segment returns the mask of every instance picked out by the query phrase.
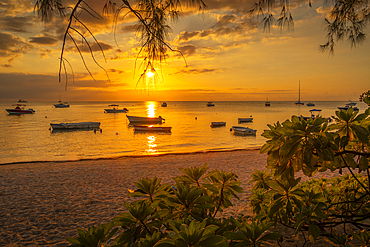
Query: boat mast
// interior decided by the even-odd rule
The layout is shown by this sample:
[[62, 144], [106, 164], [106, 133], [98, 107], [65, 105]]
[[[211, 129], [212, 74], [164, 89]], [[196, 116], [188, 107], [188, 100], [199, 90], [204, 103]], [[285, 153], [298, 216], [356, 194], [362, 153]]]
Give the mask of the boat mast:
[[299, 82], [299, 97], [298, 102], [300, 102], [300, 79]]

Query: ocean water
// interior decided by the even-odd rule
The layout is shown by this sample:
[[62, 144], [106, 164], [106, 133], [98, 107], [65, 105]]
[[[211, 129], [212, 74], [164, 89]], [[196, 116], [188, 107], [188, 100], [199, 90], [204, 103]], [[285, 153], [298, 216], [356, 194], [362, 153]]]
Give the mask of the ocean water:
[[[293, 102], [271, 102], [271, 107], [265, 107], [263, 102], [240, 101], [236, 102], [214, 102], [215, 107], [207, 107], [205, 102], [184, 101], [178, 102], [167, 102], [168, 107], [161, 107], [161, 102], [69, 102], [70, 108], [53, 108], [54, 102], [28, 102], [26, 108], [34, 108], [36, 114], [16, 115], [9, 115], [4, 109], [13, 108], [12, 102], [1, 102], [0, 106], [3, 110], [0, 116], [0, 122], [2, 129], [0, 133], [0, 164], [19, 162], [42, 161], [59, 161], [142, 155], [149, 155], [169, 153], [180, 153], [219, 150], [229, 150], [261, 147], [267, 140], [261, 136], [268, 124], [273, 124], [278, 121], [282, 122], [294, 115], [310, 116], [309, 110], [314, 108], [322, 110], [321, 115], [325, 117], [333, 116], [338, 106], [344, 106], [345, 102], [314, 102], [316, 107], [295, 106]], [[166, 120], [161, 126], [172, 126], [172, 133], [136, 133], [131, 127], [125, 113], [104, 113], [104, 109], [111, 103], [120, 104], [119, 108], [125, 108], [129, 109], [128, 115], [139, 116], [161, 116]], [[101, 132], [95, 132], [91, 130], [85, 130], [54, 132], [50, 130], [50, 123], [65, 123], [67, 122], [101, 122]], [[239, 136], [232, 133], [229, 128], [236, 125], [257, 129], [257, 136]], [[252, 123], [238, 124], [238, 118], [251, 117], [255, 118]], [[210, 128], [210, 122], [227, 122], [225, 127]], [[356, 105], [362, 113], [368, 107], [362, 102]]]

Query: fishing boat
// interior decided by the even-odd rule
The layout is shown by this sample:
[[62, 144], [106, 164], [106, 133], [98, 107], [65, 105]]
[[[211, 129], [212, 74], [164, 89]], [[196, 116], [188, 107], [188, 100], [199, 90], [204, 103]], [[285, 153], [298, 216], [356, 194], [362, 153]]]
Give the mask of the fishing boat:
[[248, 118], [238, 118], [238, 122], [240, 123], [245, 122], [252, 122], [253, 120], [252, 116]]
[[167, 103], [165, 102], [164, 101], [161, 105], [161, 107], [167, 107]]
[[57, 124], [49, 123], [53, 130], [54, 129], [60, 130], [65, 129], [98, 129], [100, 126], [100, 122], [78, 122], [76, 123], [61, 123]]
[[210, 127], [217, 127], [226, 126], [226, 122], [211, 122]]
[[212, 102], [207, 102], [207, 106], [210, 107], [214, 106], [216, 105]]
[[59, 100], [57, 104], [54, 104], [54, 107], [57, 108], [68, 108], [69, 106], [70, 105], [66, 102], [63, 102]]
[[161, 116], [157, 117], [146, 117], [132, 116], [126, 115], [130, 122], [130, 124], [137, 123], [155, 124], [161, 124], [164, 120]]
[[298, 101], [293, 104], [297, 105], [304, 105], [304, 103], [300, 101], [300, 80], [299, 83], [299, 94]]
[[118, 109], [118, 106], [120, 106], [116, 104], [112, 104], [107, 106], [112, 108], [110, 109], [104, 109], [104, 112], [107, 113], [127, 113], [128, 111], [129, 110], [125, 108], [121, 109]]
[[310, 102], [305, 105], [309, 106], [315, 106], [315, 104]]
[[161, 127], [151, 125], [147, 126], [143, 125], [133, 125], [134, 129], [134, 131], [138, 131], [153, 132], [171, 132], [172, 127]]
[[7, 109], [5, 110], [9, 113], [7, 114], [14, 115], [27, 114], [31, 114], [35, 113], [35, 110], [34, 110], [30, 108], [27, 111], [25, 108], [26, 105], [24, 104], [16, 104], [12, 106], [16, 106], [15, 109]]
[[233, 127], [229, 130], [234, 132], [234, 134], [245, 135], [256, 135], [257, 130], [252, 129], [247, 127], [233, 126], [231, 126]]

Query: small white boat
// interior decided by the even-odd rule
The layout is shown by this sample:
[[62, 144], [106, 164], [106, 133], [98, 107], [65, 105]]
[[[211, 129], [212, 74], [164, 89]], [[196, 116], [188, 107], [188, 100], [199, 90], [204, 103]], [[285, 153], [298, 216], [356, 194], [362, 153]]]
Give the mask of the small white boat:
[[149, 125], [150, 126], [138, 125], [133, 125], [134, 129], [134, 131], [138, 131], [153, 132], [171, 132], [172, 127], [165, 127]]
[[50, 126], [54, 129], [59, 129], [57, 130], [66, 129], [98, 129], [100, 126], [100, 122], [80, 122], [76, 123], [64, 123], [54, 124], [50, 123]]
[[247, 118], [238, 118], [238, 122], [240, 123], [245, 122], [252, 122], [253, 120], [253, 118], [251, 117]]
[[167, 107], [167, 103], [165, 102], [164, 101], [161, 105], [161, 107]]
[[214, 106], [216, 105], [212, 102], [207, 102], [207, 106], [210, 107]]
[[132, 116], [126, 115], [130, 122], [130, 124], [137, 123], [155, 124], [161, 124], [164, 120], [161, 116], [157, 117], [144, 117]]
[[234, 132], [234, 134], [247, 135], [256, 135], [257, 130], [252, 129], [247, 127], [233, 126], [231, 126], [233, 127], [229, 130]]
[[310, 102], [305, 105], [309, 106], [315, 106], [315, 104]]
[[63, 102], [59, 100], [57, 104], [54, 104], [54, 107], [57, 108], [68, 108], [69, 106], [70, 105], [66, 102], [63, 103]]
[[112, 108], [110, 109], [104, 109], [104, 112], [107, 113], [127, 113], [128, 111], [129, 110], [125, 108], [121, 109], [118, 109], [118, 106], [120, 105], [112, 104], [107, 106]]
[[[302, 118], [307, 121], [307, 120], [311, 119], [315, 119], [317, 117], [321, 117], [320, 114], [322, 110], [320, 109], [313, 109], [309, 110], [309, 111], [311, 115], [310, 117], [299, 116], [299, 118]], [[326, 118], [330, 123], [332, 120], [329, 116], [328, 118]]]
[[12, 106], [16, 106], [15, 109], [6, 109], [7, 112], [11, 115], [30, 114], [36, 113], [35, 112], [34, 110], [30, 108], [27, 111], [25, 108], [26, 105], [22, 104], [16, 104]]
[[226, 122], [211, 122], [210, 127], [219, 127], [227, 125], [226, 124]]

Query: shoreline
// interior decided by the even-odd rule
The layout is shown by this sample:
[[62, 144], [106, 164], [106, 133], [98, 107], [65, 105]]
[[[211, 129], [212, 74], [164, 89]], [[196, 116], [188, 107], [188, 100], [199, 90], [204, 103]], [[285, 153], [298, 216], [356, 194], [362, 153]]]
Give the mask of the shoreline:
[[240, 195], [240, 200], [233, 200], [234, 206], [219, 214], [218, 217], [227, 217], [232, 215], [247, 214], [249, 210], [249, 194], [248, 190], [252, 185], [247, 183], [255, 169], [265, 169], [267, 155], [259, 153], [259, 150], [236, 150], [232, 151], [223, 151], [151, 156], [137, 157], [125, 157], [117, 159], [109, 159], [87, 160], [68, 162], [45, 162], [27, 163], [0, 166], [0, 220], [0, 225], [3, 229], [0, 233], [0, 246], [56, 246], [60, 247], [69, 245], [65, 238], [76, 236], [78, 228], [86, 229], [93, 225], [97, 226], [108, 222], [114, 217], [125, 211], [124, 201], [131, 202], [136, 198], [128, 197], [128, 189], [136, 189], [134, 182], [144, 177], [156, 177], [162, 179], [162, 183], [174, 184], [172, 178], [182, 174], [178, 168], [197, 167], [207, 164], [210, 172], [215, 169], [227, 171], [231, 170], [238, 175], [238, 179], [242, 182], [241, 186], [245, 192]]
[[[67, 237], [76, 237], [78, 228], [86, 229], [93, 225], [97, 226], [108, 222], [126, 210], [123, 202], [131, 202], [136, 198], [128, 197], [128, 189], [135, 189], [134, 182], [144, 177], [157, 177], [164, 183], [174, 184], [172, 178], [182, 174], [178, 168], [198, 167], [207, 163], [208, 171], [216, 170], [231, 171], [237, 175], [244, 192], [238, 195], [240, 200], [232, 199], [233, 206], [219, 213], [216, 217], [225, 217], [245, 215], [252, 215], [249, 206], [252, 184], [247, 183], [252, 179], [251, 174], [256, 170], [265, 170], [267, 155], [259, 153], [259, 149], [245, 149], [229, 151], [217, 151], [149, 156], [112, 158], [108, 159], [95, 159], [66, 162], [39, 162], [0, 166], [0, 220], [0, 225], [2, 229], [0, 233], [0, 246], [12, 247], [17, 246], [54, 246], [61, 247], [68, 246]], [[317, 173], [313, 178], [325, 177], [329, 178], [339, 175], [333, 172]], [[301, 176], [303, 181], [309, 179], [300, 173], [295, 176]]]
[[260, 147], [254, 147], [256, 148], [234, 149], [210, 150], [204, 151], [185, 152], [173, 153], [160, 153], [156, 154], [140, 155], [125, 155], [110, 157], [91, 158], [87, 158], [72, 160], [54, 160], [32, 161], [26, 161], [14, 162], [0, 163], [0, 166], [14, 165], [19, 164], [23, 164], [44, 163], [61, 163], [72, 162], [85, 161], [106, 160], [115, 160], [125, 158], [135, 158], [150, 157], [154, 157], [170, 155], [185, 155], [198, 154], [207, 153], [224, 152], [245, 151], [252, 151], [259, 150], [262, 148]]

